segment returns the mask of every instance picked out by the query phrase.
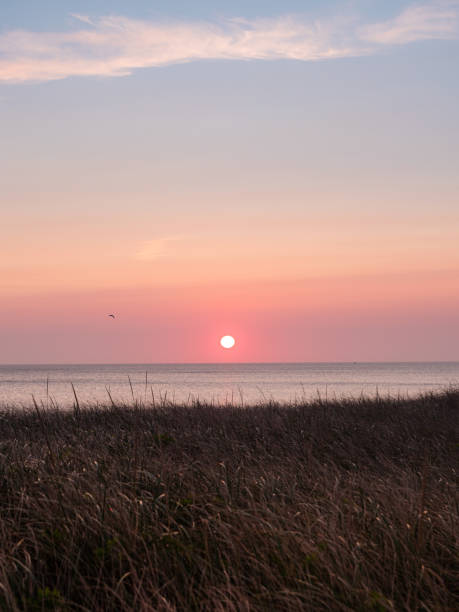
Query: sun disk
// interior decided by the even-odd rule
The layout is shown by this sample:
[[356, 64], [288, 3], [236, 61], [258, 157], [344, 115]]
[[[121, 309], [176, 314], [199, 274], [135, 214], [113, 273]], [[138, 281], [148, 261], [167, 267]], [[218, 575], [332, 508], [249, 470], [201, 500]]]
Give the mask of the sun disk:
[[220, 343], [223, 348], [228, 349], [232, 348], [235, 344], [235, 339], [231, 336], [228, 335], [221, 338]]

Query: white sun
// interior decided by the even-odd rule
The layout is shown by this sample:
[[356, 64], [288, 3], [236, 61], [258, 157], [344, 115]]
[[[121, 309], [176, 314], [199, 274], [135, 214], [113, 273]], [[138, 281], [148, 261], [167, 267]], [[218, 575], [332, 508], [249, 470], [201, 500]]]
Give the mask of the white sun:
[[220, 343], [223, 348], [227, 349], [231, 349], [235, 344], [235, 340], [232, 336], [226, 335], [221, 338]]

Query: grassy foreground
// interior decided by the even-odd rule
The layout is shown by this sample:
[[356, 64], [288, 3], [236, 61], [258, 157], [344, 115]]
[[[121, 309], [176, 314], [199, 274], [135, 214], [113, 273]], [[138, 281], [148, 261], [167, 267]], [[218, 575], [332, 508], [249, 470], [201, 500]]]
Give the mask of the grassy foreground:
[[457, 505], [454, 488], [457, 471], [459, 392], [452, 391], [408, 401], [387, 399], [313, 403], [284, 407], [273, 404], [248, 408], [206, 406], [96, 407], [69, 412], [4, 409], [0, 414], [0, 609], [10, 610], [261, 611], [336, 610], [363, 611], [405, 610], [454, 611], [458, 602], [454, 588], [458, 568], [455, 544]]

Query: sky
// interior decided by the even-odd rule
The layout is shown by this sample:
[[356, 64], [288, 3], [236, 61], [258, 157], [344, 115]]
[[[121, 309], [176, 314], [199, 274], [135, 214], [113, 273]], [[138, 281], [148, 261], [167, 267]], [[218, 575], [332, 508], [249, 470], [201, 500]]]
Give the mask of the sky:
[[[0, 363], [83, 363], [363, 361], [459, 361], [459, 0], [404, 1], [254, 0], [131, 0], [2, 0], [0, 7]], [[218, 339], [228, 333], [237, 339], [234, 349], [222, 350]]]

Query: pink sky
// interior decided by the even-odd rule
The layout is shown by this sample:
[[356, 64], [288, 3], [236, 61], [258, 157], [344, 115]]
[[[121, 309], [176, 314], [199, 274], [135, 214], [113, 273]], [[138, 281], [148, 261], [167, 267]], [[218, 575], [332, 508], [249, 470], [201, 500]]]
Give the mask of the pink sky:
[[[459, 274], [455, 272], [413, 273], [397, 275], [321, 278], [282, 282], [245, 283], [234, 285], [209, 284], [198, 287], [177, 287], [146, 289], [109, 289], [102, 291], [48, 292], [31, 296], [11, 295], [2, 302], [2, 319], [6, 329], [3, 333], [2, 348], [14, 363], [24, 361], [24, 355], [30, 356], [30, 362], [202, 362], [225, 361], [430, 360], [455, 359], [459, 325]], [[238, 341], [235, 349], [224, 351], [218, 344], [220, 336], [231, 333]], [[115, 311], [115, 321], [106, 316]]]
[[[29, 14], [13, 11], [17, 24], [0, 30], [1, 197], [0, 292], [0, 363], [459, 360], [459, 131], [457, 63], [459, 59], [459, 4], [429, 2], [369, 10], [364, 14], [338, 14], [335, 6], [317, 16], [274, 14], [229, 15], [229, 19], [206, 18], [207, 3], [195, 5], [200, 18], [164, 14], [158, 21], [129, 9], [129, 15], [62, 15], [56, 3], [51, 26], [42, 15], [35, 25], [24, 21]], [[236, 348], [225, 352], [218, 341], [225, 333], [236, 337]]]

